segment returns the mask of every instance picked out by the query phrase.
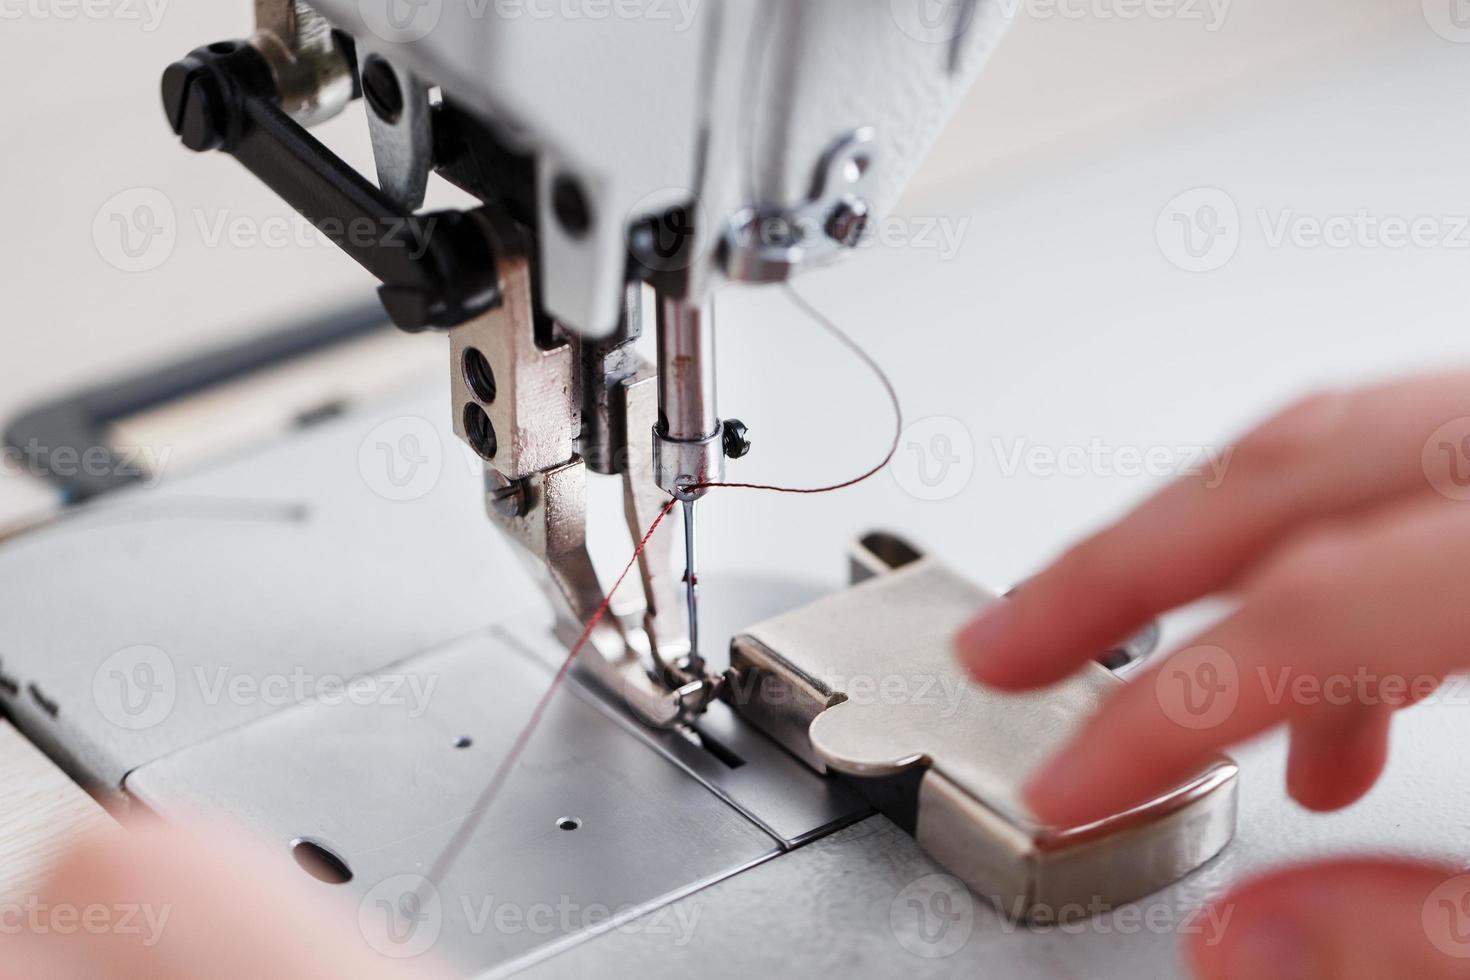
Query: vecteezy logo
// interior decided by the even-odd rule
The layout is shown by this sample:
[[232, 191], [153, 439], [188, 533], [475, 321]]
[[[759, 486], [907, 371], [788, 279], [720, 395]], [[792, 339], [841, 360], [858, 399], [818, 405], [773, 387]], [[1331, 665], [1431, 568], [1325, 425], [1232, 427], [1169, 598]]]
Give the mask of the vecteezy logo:
[[1470, 42], [1470, 0], [1422, 0], [1422, 11], [1426, 22], [1435, 33], [1448, 40], [1459, 43]]
[[1470, 417], [1460, 417], [1447, 423], [1436, 430], [1425, 443], [1421, 458], [1424, 474], [1433, 488], [1448, 499], [1470, 501]]
[[697, 195], [685, 189], [670, 188], [647, 194], [630, 208], [627, 225], [629, 250], [641, 265], [655, 272], [677, 272], [691, 267], [702, 258], [713, 242], [712, 237], [700, 230], [710, 228], [703, 206]]
[[358, 459], [360, 472], [367, 486], [384, 499], [397, 502], [417, 500], [431, 493], [438, 485], [443, 469], [444, 455], [439, 433], [433, 424], [420, 417], [401, 417], [384, 422], [371, 431], [360, 445]]
[[1193, 272], [1207, 272], [1220, 269], [1234, 257], [1240, 244], [1241, 228], [1238, 207], [1231, 196], [1219, 188], [1201, 187], [1180, 194], [1167, 203], [1158, 216], [1155, 228], [1156, 239], [1161, 252], [1170, 263], [1183, 270]]
[[443, 0], [359, 0], [359, 8], [363, 21], [370, 31], [383, 40], [392, 43], [412, 43], [427, 37], [438, 25], [443, 10]]
[[135, 646], [116, 652], [103, 661], [94, 674], [92, 687], [94, 702], [102, 716], [120, 728], [135, 731], [151, 728], [163, 722], [172, 712], [177, 696], [177, 675], [172, 659], [161, 649], [151, 646]]
[[1158, 701], [1165, 716], [1182, 727], [1198, 730], [1216, 727], [1228, 719], [1237, 707], [1240, 691], [1239, 670], [1234, 658], [1221, 648], [1212, 646], [1200, 646], [1187, 649], [1170, 657], [1157, 672], [1155, 683]]
[[169, 198], [157, 189], [141, 187], [127, 190], [115, 195], [102, 205], [94, 217], [93, 230], [94, 245], [105, 262], [122, 271], [133, 273], [150, 271], [163, 265], [172, 255], [177, 242], [178, 227], [175, 210]]
[[905, 34], [923, 43], [948, 44], [966, 34], [974, 18], [978, 4], [973, 0], [890, 0], [891, 14], [896, 24]]
[[1432, 891], [1422, 907], [1422, 925], [1432, 944], [1445, 955], [1456, 958], [1470, 958], [1470, 874], [1462, 874], [1443, 883]]
[[948, 875], [931, 874], [914, 881], [897, 894], [890, 906], [890, 926], [899, 944], [914, 955], [927, 959], [937, 959], [950, 956], [962, 949], [968, 941], [974, 928], [973, 900], [968, 890], [960, 881]]
[[415, 958], [426, 953], [437, 943], [444, 925], [443, 903], [437, 888], [423, 876], [403, 873], [378, 884], [366, 894], [359, 905], [358, 916], [360, 930], [370, 946], [383, 955], [399, 959]]
[[936, 416], [917, 421], [905, 429], [900, 439], [898, 451], [890, 465], [890, 470], [899, 486], [917, 499], [934, 502], [954, 498], [967, 487], [973, 475], [975, 462], [975, 450], [972, 436], [964, 424], [955, 418]]

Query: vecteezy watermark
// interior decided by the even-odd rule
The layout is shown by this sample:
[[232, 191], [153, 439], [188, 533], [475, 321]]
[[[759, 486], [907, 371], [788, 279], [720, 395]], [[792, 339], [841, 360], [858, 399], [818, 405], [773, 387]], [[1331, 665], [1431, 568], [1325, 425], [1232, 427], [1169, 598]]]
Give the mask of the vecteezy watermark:
[[1219, 727], [1232, 717], [1248, 684], [1253, 698], [1273, 706], [1289, 705], [1299, 708], [1341, 708], [1382, 707], [1396, 710], [1419, 704], [1470, 706], [1470, 677], [1458, 675], [1383, 673], [1362, 665], [1347, 671], [1315, 672], [1288, 665], [1259, 665], [1244, 674], [1235, 658], [1221, 647], [1201, 645], [1176, 653], [1161, 665], [1155, 676], [1155, 693], [1164, 715], [1180, 727], [1197, 730]]
[[0, 20], [25, 20], [70, 22], [81, 21], [105, 21], [135, 23], [145, 32], [155, 31], [161, 24], [170, 0], [0, 0]]
[[159, 268], [172, 256], [178, 240], [178, 220], [172, 201], [161, 191], [154, 188], [140, 187], [123, 191], [108, 199], [96, 212], [92, 228], [93, 242], [99, 254], [110, 266], [129, 273], [147, 272]]
[[1223, 267], [1233, 258], [1239, 247], [1241, 235], [1239, 210], [1233, 198], [1223, 190], [1211, 187], [1200, 187], [1181, 193], [1167, 203], [1156, 218], [1155, 235], [1159, 248], [1166, 259], [1179, 268], [1191, 272], [1209, 272]]
[[711, 211], [694, 191], [670, 186], [647, 194], [629, 209], [626, 222], [629, 251], [642, 266], [657, 272], [681, 271], [695, 265], [719, 245], [743, 254], [773, 254], [786, 256], [794, 252], [814, 253], [834, 248], [840, 240], [844, 248], [858, 250], [870, 248], [907, 249], [932, 252], [944, 263], [959, 255], [971, 224], [971, 218], [946, 215], [890, 214], [877, 218], [864, 216], [847, 227], [834, 224], [831, 213], [779, 213], [755, 214], [749, 211], [730, 211], [710, 222]]
[[246, 673], [224, 665], [194, 665], [190, 671], [181, 674], [173, 658], [157, 646], [141, 645], [123, 649], [107, 657], [94, 672], [92, 684], [93, 701], [101, 715], [116, 726], [129, 731], [140, 731], [159, 726], [171, 716], [183, 692], [187, 691], [191, 702], [213, 707], [219, 705], [289, 707], [306, 703], [404, 708], [412, 719], [426, 714], [438, 685], [439, 675], [389, 672], [354, 676], [314, 672], [298, 665], [282, 671]]
[[1432, 891], [1423, 904], [1421, 919], [1426, 935], [1437, 950], [1449, 957], [1460, 959], [1470, 958], [1470, 874], [1461, 874], [1442, 883]]
[[1216, 727], [1230, 718], [1238, 704], [1240, 696], [1240, 676], [1236, 660], [1224, 649], [1213, 646], [1195, 646], [1179, 652], [1170, 657], [1155, 674], [1155, 690], [1159, 705], [1165, 716], [1181, 727], [1193, 730], [1202, 730]]
[[187, 232], [203, 248], [294, 250], [349, 245], [355, 248], [401, 249], [409, 259], [419, 259], [427, 248], [437, 220], [433, 217], [339, 218], [328, 216], [313, 222], [294, 211], [264, 214], [237, 213], [227, 209], [194, 209], [185, 213], [184, 221], [170, 199], [162, 191], [142, 186], [120, 192], [101, 205], [93, 220], [93, 241], [99, 255], [111, 266], [126, 273], [150, 272], [163, 266], [176, 251], [181, 235]]
[[[890, 214], [881, 218], [866, 220], [846, 247], [853, 249], [880, 247], [891, 249], [911, 249], [935, 251], [940, 261], [950, 261], [959, 253], [971, 223], [970, 217]], [[802, 248], [811, 249], [832, 244], [831, 231], [826, 216], [772, 214], [744, 222], [732, 214], [729, 226], [728, 244], [743, 250]]]
[[1461, 417], [1452, 420], [1439, 427], [1428, 439], [1423, 447], [1421, 461], [1425, 475], [1432, 488], [1451, 500], [1470, 501], [1470, 417]]
[[953, 955], [964, 947], [973, 933], [975, 922], [974, 900], [965, 885], [952, 876], [941, 874], [928, 874], [910, 883], [895, 896], [890, 905], [890, 927], [896, 940], [908, 952], [925, 959], [942, 959]]
[[[993, 927], [1003, 934], [1019, 932], [1041, 936], [1052, 934], [1122, 936], [1149, 934], [1197, 937], [1207, 947], [1222, 942], [1234, 914], [1234, 905], [1211, 903], [1183, 888], [1167, 900], [1147, 900], [1123, 904], [1109, 903], [1099, 896], [1059, 905], [1038, 902], [1026, 896], [982, 896], [997, 913]], [[890, 906], [890, 925], [896, 939], [906, 950], [924, 959], [938, 959], [954, 955], [966, 945], [975, 928], [975, 898], [960, 880], [945, 874], [928, 874], [909, 884], [896, 895]]]
[[898, 485], [916, 499], [929, 502], [949, 500], [963, 492], [971, 481], [975, 469], [976, 453], [972, 435], [967, 426], [958, 419], [945, 416], [934, 416], [914, 422], [905, 428], [900, 438], [898, 449], [889, 466], [889, 471]]
[[1470, 3], [1465, 0], [1422, 0], [1421, 6], [1425, 21], [1434, 32], [1444, 39], [1458, 43], [1470, 43]]
[[445, 460], [444, 448], [437, 427], [421, 417], [406, 416], [388, 420], [375, 427], [360, 443], [358, 455], [359, 472], [370, 490], [389, 501], [404, 502], [422, 499], [439, 485]]
[[1265, 249], [1417, 251], [1470, 249], [1470, 214], [1410, 215], [1380, 214], [1364, 207], [1330, 214], [1310, 214], [1291, 207], [1257, 207], [1250, 212], [1252, 222], [1244, 220], [1235, 198], [1217, 187], [1199, 187], [1176, 196], [1167, 203], [1155, 220], [1156, 241], [1166, 261], [1189, 272], [1210, 272], [1225, 267], [1246, 243], [1246, 231], [1254, 231], [1250, 241]]
[[[828, 672], [813, 679], [825, 689], [843, 693], [846, 704], [861, 706], [875, 705], [889, 707], [933, 707], [940, 718], [949, 719], [957, 714], [968, 693], [968, 683], [958, 676], [947, 674], [912, 673], [860, 674], [845, 675]], [[733, 679], [728, 689], [729, 697], [738, 705], [758, 703], [770, 706], [793, 704], [805, 697], [771, 675], [752, 670], [747, 676]]]
[[375, 885], [359, 903], [358, 918], [360, 930], [370, 946], [381, 954], [402, 960], [425, 956], [438, 942], [449, 919], [472, 936], [526, 936], [553, 938], [594, 930], [613, 929], [623, 933], [659, 937], [675, 948], [684, 948], [693, 941], [703, 910], [697, 902], [682, 900], [646, 913], [636, 907], [579, 902], [565, 895], [543, 902], [511, 902], [492, 894], [465, 894], [448, 896], [421, 875], [401, 874]]
[[93, 904], [47, 903], [34, 895], [23, 900], [0, 902], [0, 935], [9, 936], [32, 935], [74, 936], [79, 935], [110, 935], [138, 937], [145, 948], [152, 948], [160, 942], [173, 909], [172, 904], [156, 905], [144, 903]]
[[83, 449], [73, 446], [46, 446], [33, 437], [21, 446], [0, 446], [0, 476], [28, 476], [44, 480], [58, 479], [69, 480], [85, 477], [93, 480], [122, 479], [135, 481], [150, 489], [162, 480], [174, 449], [168, 446], [91, 446]]
[[[1234, 0], [1002, 0], [994, 6], [1000, 17], [1009, 20], [1021, 17], [1037, 20], [1081, 21], [1085, 20], [1130, 22], [1149, 20], [1199, 23], [1206, 32], [1217, 32], [1225, 23]], [[950, 44], [969, 33], [981, 5], [977, 0], [890, 0], [890, 10], [894, 21], [903, 33], [922, 43]]]
[[1223, 28], [1234, 0], [1000, 0], [1000, 8], [1007, 17], [1024, 16], [1034, 20], [1093, 21], [1170, 21], [1199, 24], [1202, 30], [1213, 33]]
[[1038, 478], [1065, 477], [1070, 478], [1095, 477], [1132, 479], [1201, 476], [1207, 489], [1216, 489], [1222, 484], [1234, 453], [1233, 445], [1222, 448], [1202, 445], [1113, 446], [1096, 437], [1084, 445], [1051, 446], [1035, 444], [1024, 438], [1006, 439], [993, 437], [992, 448], [1001, 474], [1009, 479], [1023, 473]]
[[1119, 905], [1095, 896], [1087, 900], [1055, 905], [1032, 902], [1023, 896], [992, 902], [1001, 914], [999, 928], [1005, 934], [1022, 931], [1035, 935], [1058, 933], [1073, 935], [1085, 934], [1123, 936], [1146, 934], [1198, 937], [1207, 946], [1219, 945], [1234, 915], [1234, 906], [1198, 902], [1181, 893], [1174, 901], [1146, 900]]
[[684, 33], [693, 27], [702, 0], [359, 0], [359, 9], [364, 23], [373, 34], [390, 43], [410, 43], [424, 39], [443, 23], [462, 31], [467, 23], [492, 19], [514, 22], [605, 22], [611, 20], [641, 21], [667, 25], [672, 32]]

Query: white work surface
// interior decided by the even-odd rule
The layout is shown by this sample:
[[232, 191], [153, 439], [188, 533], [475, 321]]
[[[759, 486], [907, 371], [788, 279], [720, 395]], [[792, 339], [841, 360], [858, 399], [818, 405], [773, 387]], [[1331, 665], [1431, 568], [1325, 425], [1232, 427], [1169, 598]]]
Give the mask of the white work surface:
[[[1470, 48], [1435, 34], [1415, 1], [1283, 4], [1238, 0], [1217, 33], [1198, 25], [1033, 19], [1022, 23], [903, 210], [917, 232], [929, 220], [965, 227], [956, 255], [921, 246], [871, 250], [797, 288], [860, 338], [892, 374], [911, 420], [939, 418], [907, 443], [948, 436], [952, 483], [932, 502], [913, 467], [940, 464], [906, 445], [895, 472], [838, 497], [714, 496], [703, 506], [702, 550], [712, 571], [766, 572], [836, 583], [846, 540], [868, 526], [894, 527], [984, 583], [1014, 582], [1068, 541], [1145, 494], [1160, 478], [1011, 471], [1005, 461], [1017, 449], [1217, 447], [1269, 408], [1312, 387], [1470, 361], [1468, 233], [1456, 219], [1470, 214], [1470, 122], [1457, 96], [1470, 84]], [[0, 247], [7, 282], [0, 409], [221, 337], [367, 292], [367, 279], [328, 247], [294, 250], [208, 248], [189, 209], [270, 215], [280, 207], [225, 161], [193, 158], [167, 140], [153, 94], [158, 67], [195, 45], [247, 27], [247, 4], [225, 16], [219, 4], [170, 5], [158, 32], [131, 32], [116, 24], [6, 23], [5, 89], [28, 94], [3, 109], [10, 144], [4, 193], [12, 230]], [[774, 292], [731, 292], [721, 299], [721, 407], [751, 425], [758, 451], [737, 470], [742, 478], [808, 483], [847, 476], [883, 450], [890, 421], [871, 379]], [[1242, 873], [1284, 860], [1370, 846], [1470, 861], [1470, 761], [1464, 757], [1464, 707], [1440, 704], [1399, 718], [1387, 778], [1363, 803], [1330, 818], [1305, 815], [1280, 794], [1281, 747], [1272, 740], [1243, 750], [1243, 835], [1199, 885], [1215, 889]], [[101, 260], [91, 237], [97, 210], [119, 190], [166, 187], [182, 219], [173, 258], [152, 273], [123, 274]], [[901, 842], [852, 843], [860, 829], [711, 889], [706, 909], [736, 909], [759, 898], [789, 913], [793, 943], [823, 921], [792, 873], [841, 875], [844, 849], [902, 848]], [[1161, 213], [1179, 193], [1214, 187], [1239, 210], [1237, 253], [1214, 272], [1189, 272], [1172, 264], [1155, 231]], [[1043, 963], [1015, 936], [994, 944], [998, 975], [1140, 975], [1173, 937], [1131, 943], [1097, 934], [1055, 937]], [[1431, 247], [1306, 247], [1269, 241], [1276, 222], [1356, 216], [1369, 220], [1431, 218], [1446, 244]], [[614, 955], [660, 948], [666, 973], [679, 956], [645, 937], [618, 935], [547, 964], [570, 975]], [[887, 886], [853, 895], [848, 924], [873, 914], [868, 934], [890, 944]], [[44, 505], [34, 486], [12, 480], [0, 484], [0, 508]], [[618, 554], [613, 515], [606, 511], [595, 544], [600, 557]], [[360, 120], [337, 120], [331, 133], [355, 137], [362, 166]], [[689, 953], [707, 965], [719, 936], [704, 934]], [[810, 970], [851, 961], [816, 954], [793, 965]], [[895, 876], [923, 867], [907, 850], [893, 859]], [[17, 47], [47, 55], [45, 73]], [[748, 936], [728, 936], [749, 957]], [[817, 928], [830, 954], [834, 932]]]

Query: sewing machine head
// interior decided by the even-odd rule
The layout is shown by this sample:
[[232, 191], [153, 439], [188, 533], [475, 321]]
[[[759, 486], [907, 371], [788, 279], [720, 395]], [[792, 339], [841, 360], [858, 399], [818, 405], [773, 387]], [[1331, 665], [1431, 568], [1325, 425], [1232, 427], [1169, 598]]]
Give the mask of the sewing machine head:
[[[488, 513], [529, 551], [545, 574], [569, 640], [592, 617], [604, 593], [585, 549], [585, 472], [623, 476], [631, 538], [637, 541], [671, 496], [686, 501], [687, 600], [679, 602], [661, 537], [639, 560], [645, 608], [616, 617], [591, 639], [602, 655], [593, 666], [647, 721], [664, 726], [708, 703], [721, 683], [705, 669], [697, 647], [692, 502], [750, 447], [742, 425], [722, 418], [716, 404], [713, 295], [725, 282], [782, 282], [861, 243], [874, 216], [890, 208], [1004, 25], [999, 9], [973, 1], [934, 5], [877, 0], [630, 0], [554, 3], [544, 0], [256, 0], [257, 30], [248, 41], [213, 44], [169, 68], [164, 81], [165, 110], [187, 146], [234, 154], [382, 282], [380, 294], [393, 321], [406, 330], [448, 329], [456, 432], [485, 460]], [[304, 131], [350, 106], [359, 95], [365, 101], [378, 173], [375, 188]], [[484, 202], [474, 211], [420, 213], [428, 181], [435, 172]], [[645, 364], [631, 346], [646, 329], [658, 333], [657, 364]]]

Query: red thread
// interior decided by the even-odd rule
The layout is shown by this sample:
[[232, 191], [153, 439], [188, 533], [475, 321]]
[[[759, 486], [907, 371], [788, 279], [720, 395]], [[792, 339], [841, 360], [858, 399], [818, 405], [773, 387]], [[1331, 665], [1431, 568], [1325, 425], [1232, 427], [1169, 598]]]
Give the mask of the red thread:
[[[568, 675], [578, 655], [607, 612], [617, 592], [662, 523], [678, 501], [671, 498], [661, 510], [636, 548], [631, 558], [571, 648], [545, 693], [493, 776], [430, 871], [427, 882], [441, 881], [479, 825], [479, 821], [492, 805], [540, 724], [551, 701]], [[784, 284], [787, 293], [802, 310], [870, 368], [884, 387], [895, 413], [895, 432], [887, 453], [877, 465], [855, 478], [834, 485], [812, 488], [794, 488], [760, 484], [713, 482], [693, 485], [690, 489], [742, 489], [804, 495], [834, 492], [860, 484], [878, 473], [892, 461], [900, 445], [903, 428], [902, 407], [895, 388], [878, 363], [829, 319], [809, 303], [788, 284]]]
[[428, 881], [437, 883], [453, 864], [462, 849], [477, 828], [480, 819], [490, 808], [501, 791], [508, 777], [540, 725], [553, 698], [568, 675], [577, 657], [609, 609], [615, 595], [662, 523], [678, 502], [672, 498], [661, 510], [638, 545], [629, 561], [570, 649], [549, 686], [538, 702], [529, 719], [501, 763], [428, 875]]
[[893, 384], [876, 360], [819, 310], [787, 284], [783, 284], [788, 295], [798, 307], [868, 367], [878, 379], [887, 394], [895, 415], [895, 431], [887, 453], [878, 464], [860, 475], [844, 482], [815, 488], [796, 488], [761, 484], [728, 482], [711, 482], [692, 485], [691, 489], [741, 489], [803, 495], [820, 494], [838, 491], [863, 483], [887, 467], [897, 453], [902, 438], [903, 424], [902, 405]]

